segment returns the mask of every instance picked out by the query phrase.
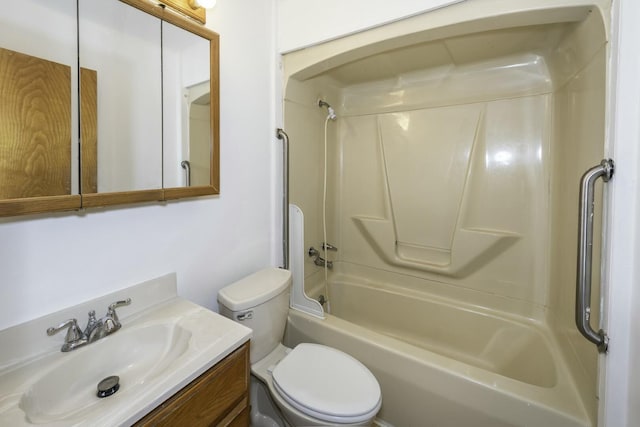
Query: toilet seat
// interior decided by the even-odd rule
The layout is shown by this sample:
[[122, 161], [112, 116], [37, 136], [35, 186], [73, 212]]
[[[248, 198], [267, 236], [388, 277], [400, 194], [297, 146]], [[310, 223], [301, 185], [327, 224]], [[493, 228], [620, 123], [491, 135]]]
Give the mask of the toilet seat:
[[381, 405], [381, 393], [379, 385], [372, 373], [356, 359], [336, 349], [322, 345], [303, 343], [295, 347], [273, 370], [272, 376], [274, 388], [285, 401], [304, 414], [323, 421], [345, 424], [358, 423], [374, 417]]

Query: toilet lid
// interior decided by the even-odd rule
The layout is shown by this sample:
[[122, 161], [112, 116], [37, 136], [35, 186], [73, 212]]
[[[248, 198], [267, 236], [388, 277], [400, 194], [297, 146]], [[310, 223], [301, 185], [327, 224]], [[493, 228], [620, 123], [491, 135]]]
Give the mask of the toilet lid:
[[362, 363], [350, 356], [334, 348], [316, 344], [303, 343], [297, 346], [283, 359], [279, 362], [273, 371], [272, 376], [274, 385], [279, 394], [293, 407], [306, 414], [324, 421], [347, 423], [361, 422], [373, 417], [381, 407], [381, 393], [379, 385], [375, 377]]

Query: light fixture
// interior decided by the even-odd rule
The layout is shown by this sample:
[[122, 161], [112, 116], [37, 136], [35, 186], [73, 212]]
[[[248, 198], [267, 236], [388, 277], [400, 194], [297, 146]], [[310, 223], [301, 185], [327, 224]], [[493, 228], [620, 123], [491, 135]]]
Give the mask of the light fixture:
[[202, 24], [206, 24], [206, 9], [214, 7], [216, 3], [216, 0], [156, 0], [160, 3], [176, 11], [194, 19]]
[[193, 9], [203, 8], [208, 9], [215, 7], [216, 3], [216, 0], [188, 0], [188, 2], [189, 6]]

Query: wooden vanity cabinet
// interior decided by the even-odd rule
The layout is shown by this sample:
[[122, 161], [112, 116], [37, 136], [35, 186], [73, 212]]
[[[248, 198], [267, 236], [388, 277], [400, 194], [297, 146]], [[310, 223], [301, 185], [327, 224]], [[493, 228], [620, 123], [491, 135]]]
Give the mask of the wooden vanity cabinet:
[[248, 393], [249, 381], [249, 342], [247, 342], [148, 414], [133, 426], [139, 427], [144, 426], [187, 426], [191, 427], [204, 426], [218, 426], [245, 427], [249, 426], [249, 397]]

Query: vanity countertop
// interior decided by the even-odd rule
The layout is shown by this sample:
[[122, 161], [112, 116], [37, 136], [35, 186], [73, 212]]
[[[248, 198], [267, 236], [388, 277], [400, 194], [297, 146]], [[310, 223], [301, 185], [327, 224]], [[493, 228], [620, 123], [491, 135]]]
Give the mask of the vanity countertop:
[[[175, 275], [168, 275], [52, 314], [0, 332], [0, 425], [15, 426], [47, 425], [56, 426], [98, 426], [131, 425], [250, 339], [251, 330], [216, 313], [176, 296]], [[77, 317], [83, 328], [85, 321], [81, 314], [89, 309], [101, 310], [112, 302], [131, 296], [132, 305], [118, 309], [123, 328], [113, 334], [73, 351], [64, 353], [59, 350], [65, 336], [63, 332], [53, 337], [47, 337], [45, 331], [48, 326], [54, 326], [69, 318]], [[121, 388], [114, 394], [105, 398], [97, 398], [96, 393], [97, 382], [109, 375], [119, 375]]]

